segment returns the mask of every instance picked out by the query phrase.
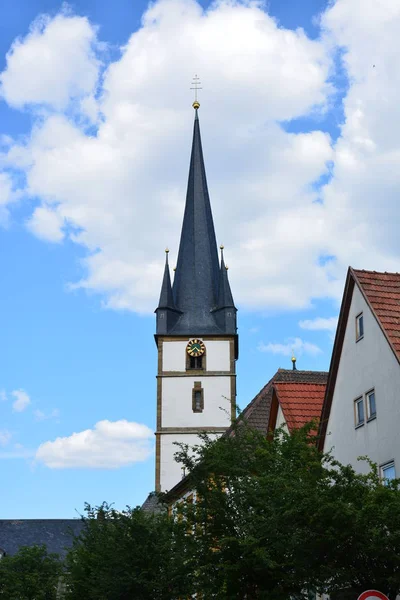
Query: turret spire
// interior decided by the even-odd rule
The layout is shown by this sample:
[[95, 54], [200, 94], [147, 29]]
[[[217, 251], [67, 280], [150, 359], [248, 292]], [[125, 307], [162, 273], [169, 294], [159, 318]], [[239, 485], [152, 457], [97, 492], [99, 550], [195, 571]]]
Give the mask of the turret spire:
[[171, 282], [168, 257], [169, 250], [168, 247], [165, 251], [165, 264], [164, 273], [158, 306], [156, 310], [157, 318], [157, 334], [167, 333], [175, 324], [181, 314], [179, 310], [177, 310], [174, 299]]
[[221, 257], [221, 261], [219, 281], [219, 290], [217, 308], [235, 308], [232, 294], [228, 278], [228, 268], [225, 264], [223, 250], [224, 252], [224, 246], [220, 245]]
[[167, 308], [176, 309], [175, 304], [173, 296], [172, 289], [168, 258], [169, 251], [168, 247], [165, 251], [165, 264], [164, 273], [158, 308]]

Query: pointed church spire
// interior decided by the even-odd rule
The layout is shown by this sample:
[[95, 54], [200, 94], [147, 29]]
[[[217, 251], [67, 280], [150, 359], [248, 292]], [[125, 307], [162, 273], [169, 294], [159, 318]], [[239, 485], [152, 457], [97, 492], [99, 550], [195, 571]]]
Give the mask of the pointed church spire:
[[181, 314], [177, 309], [174, 300], [172, 289], [169, 266], [168, 256], [169, 250], [165, 249], [166, 256], [163, 280], [161, 290], [159, 302], [156, 312], [156, 330], [157, 334], [167, 334], [173, 327], [175, 325]]
[[224, 259], [224, 253], [223, 255], [224, 246], [220, 245], [221, 257], [221, 261], [219, 281], [219, 288], [217, 308], [235, 308], [235, 307], [231, 290], [228, 277], [228, 268], [225, 264]]
[[224, 247], [220, 245], [221, 255], [221, 260], [219, 280], [219, 285], [218, 300], [216, 309], [213, 311], [215, 319], [220, 329], [226, 333], [233, 334], [237, 334], [236, 319], [237, 310], [235, 306], [228, 278], [228, 268], [225, 264], [223, 251]]
[[158, 308], [164, 308], [176, 309], [172, 291], [172, 289], [168, 258], [169, 251], [168, 247], [165, 251], [166, 256], [164, 273], [159, 302]]
[[202, 148], [198, 115], [198, 104], [195, 103], [195, 120], [185, 209], [178, 258], [173, 287], [173, 292], [176, 306], [183, 314], [172, 333], [194, 333], [198, 335], [210, 333], [222, 333], [219, 329], [211, 312], [215, 308], [217, 301], [219, 278], [218, 254], [212, 214], [207, 184]]

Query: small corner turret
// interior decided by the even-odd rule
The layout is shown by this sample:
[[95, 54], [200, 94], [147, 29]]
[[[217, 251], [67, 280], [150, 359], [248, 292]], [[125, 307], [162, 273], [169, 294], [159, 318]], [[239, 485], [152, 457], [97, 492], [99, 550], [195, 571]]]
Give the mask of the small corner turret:
[[157, 335], [162, 334], [166, 334], [176, 323], [179, 317], [182, 313], [176, 308], [173, 296], [168, 259], [169, 250], [168, 247], [165, 251], [165, 264], [164, 273], [160, 296], [158, 307], [155, 311], [156, 315], [156, 331]]
[[224, 261], [224, 245], [220, 246], [221, 255], [219, 281], [219, 286], [217, 306], [214, 310], [215, 319], [219, 327], [224, 333], [236, 335], [237, 331], [237, 327], [236, 318], [237, 310], [235, 306], [228, 278], [228, 267]]

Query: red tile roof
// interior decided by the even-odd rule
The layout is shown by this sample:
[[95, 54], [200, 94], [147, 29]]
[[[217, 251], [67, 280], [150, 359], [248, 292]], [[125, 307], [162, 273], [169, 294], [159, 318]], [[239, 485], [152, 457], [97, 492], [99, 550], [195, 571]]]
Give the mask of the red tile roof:
[[300, 382], [296, 383], [280, 382], [275, 382], [274, 387], [288, 427], [289, 431], [299, 428], [313, 420], [319, 420], [321, 415], [326, 386], [325, 383], [314, 383]]
[[[241, 413], [239, 419], [245, 421], [252, 427], [267, 435], [268, 431], [268, 425], [270, 417], [270, 413], [273, 389], [276, 382], [282, 382], [291, 383], [296, 385], [307, 384], [323, 384], [324, 390], [328, 377], [328, 373], [320, 371], [311, 371], [287, 369], [280, 368], [266, 385], [260, 391]], [[227, 430], [226, 435], [234, 435], [234, 428], [232, 427]]]
[[353, 273], [374, 313], [383, 331], [386, 335], [396, 354], [398, 359], [400, 359], [400, 273], [380, 273], [373, 271], [357, 270], [353, 269]]

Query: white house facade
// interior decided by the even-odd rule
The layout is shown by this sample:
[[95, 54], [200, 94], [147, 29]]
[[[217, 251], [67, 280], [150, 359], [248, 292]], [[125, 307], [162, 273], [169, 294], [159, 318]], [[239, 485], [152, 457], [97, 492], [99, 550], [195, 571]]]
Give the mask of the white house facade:
[[332, 451], [334, 457], [344, 464], [350, 464], [359, 472], [367, 472], [369, 468], [367, 462], [358, 460], [359, 456], [367, 456], [378, 464], [382, 478], [389, 479], [400, 475], [400, 445], [399, 441], [400, 415], [400, 366], [399, 362], [400, 322], [400, 274], [380, 273], [349, 269], [333, 352], [321, 423], [321, 441], [324, 451]]

